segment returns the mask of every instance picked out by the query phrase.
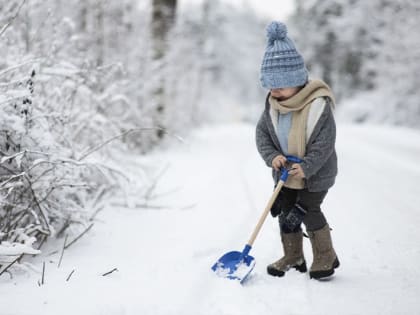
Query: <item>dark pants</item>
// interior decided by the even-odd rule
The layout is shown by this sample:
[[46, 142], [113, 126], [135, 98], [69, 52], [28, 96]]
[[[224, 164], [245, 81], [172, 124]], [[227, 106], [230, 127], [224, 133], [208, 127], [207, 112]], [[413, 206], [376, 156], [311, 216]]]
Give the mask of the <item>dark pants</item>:
[[[327, 223], [326, 219], [321, 210], [321, 205], [328, 191], [316, 192], [310, 192], [306, 189], [299, 190], [283, 187], [278, 196], [273, 206], [275, 212], [280, 213], [282, 210], [286, 213], [290, 211], [294, 206], [297, 203], [307, 211], [303, 219], [307, 231], [314, 231], [323, 228]], [[293, 230], [290, 230], [283, 226], [279, 216], [280, 229], [285, 233], [296, 232], [300, 230], [300, 225]]]

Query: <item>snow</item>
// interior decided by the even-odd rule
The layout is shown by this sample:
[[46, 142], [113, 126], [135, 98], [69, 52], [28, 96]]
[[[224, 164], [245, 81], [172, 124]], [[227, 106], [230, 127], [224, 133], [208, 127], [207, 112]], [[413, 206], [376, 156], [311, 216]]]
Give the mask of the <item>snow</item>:
[[[37, 270], [17, 274], [11, 279], [6, 273], [0, 277], [1, 314], [9, 315], [88, 314], [92, 315], [143, 314], [223, 315], [270, 314], [381, 314], [415, 314], [419, 312], [420, 276], [418, 265], [420, 250], [418, 243], [420, 236], [419, 193], [420, 168], [418, 161], [420, 150], [420, 131], [405, 128], [344, 124], [338, 124], [339, 174], [336, 185], [331, 189], [324, 203], [324, 211], [331, 226], [333, 240], [341, 265], [330, 281], [309, 280], [308, 275], [291, 270], [282, 278], [269, 277], [265, 271], [266, 265], [279, 258], [281, 252], [277, 221], [268, 217], [250, 253], [256, 260], [255, 268], [244, 285], [216, 276], [210, 269], [220, 256], [231, 250], [242, 250], [271, 194], [273, 187], [269, 170], [259, 157], [254, 144], [254, 125], [239, 124], [208, 126], [195, 131], [182, 143], [175, 141], [171, 148], [141, 157], [133, 157], [138, 164], [171, 165], [157, 185], [155, 193], [163, 193], [158, 203], [169, 207], [160, 210], [138, 208], [110, 207], [99, 213], [94, 228], [65, 252], [60, 268], [56, 267], [61, 253], [49, 254], [61, 246], [51, 244], [30, 261]], [[310, 243], [305, 239], [304, 248], [308, 264], [312, 261]], [[46, 262], [45, 283], [40, 286], [42, 262]], [[119, 270], [105, 276], [101, 275], [115, 268]], [[73, 269], [73, 275], [66, 281]]]
[[19, 255], [23, 253], [28, 254], [38, 254], [41, 252], [32, 248], [32, 241], [28, 244], [24, 244], [14, 243], [12, 244], [8, 242], [4, 241], [0, 244], [0, 256], [10, 256]]

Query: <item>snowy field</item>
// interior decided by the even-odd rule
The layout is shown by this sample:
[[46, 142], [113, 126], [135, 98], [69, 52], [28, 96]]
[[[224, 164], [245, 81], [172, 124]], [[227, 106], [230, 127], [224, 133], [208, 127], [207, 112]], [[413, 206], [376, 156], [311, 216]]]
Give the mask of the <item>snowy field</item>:
[[[163, 196], [156, 202], [168, 208], [150, 209], [111, 207], [100, 213], [93, 229], [66, 252], [58, 269], [59, 254], [48, 256], [48, 251], [33, 260], [35, 268], [42, 270], [42, 261], [46, 262], [45, 285], [37, 286], [41, 274], [33, 271], [16, 275], [12, 280], [5, 274], [0, 279], [0, 315], [101, 315], [145, 314], [166, 315], [205, 315], [308, 314], [312, 315], [363, 314], [420, 314], [420, 247], [418, 243], [420, 239], [420, 132], [402, 128], [343, 125], [338, 126], [339, 177], [324, 202], [324, 211], [331, 226], [333, 241], [342, 265], [330, 281], [309, 280], [309, 275], [291, 271], [283, 278], [272, 278], [265, 273], [266, 265], [279, 258], [281, 251], [277, 222], [269, 216], [251, 252], [258, 263], [245, 286], [235, 282], [215, 277], [209, 268], [221, 255], [230, 250], [242, 250], [270, 196], [272, 188], [270, 172], [258, 155], [254, 141], [254, 125], [237, 124], [202, 128], [191, 135], [185, 143], [175, 142], [171, 149], [137, 159], [170, 166], [156, 188]], [[309, 240], [305, 238], [304, 249], [309, 265], [313, 259]], [[115, 268], [119, 270], [105, 276], [101, 275]], [[65, 281], [73, 269], [71, 280]]]

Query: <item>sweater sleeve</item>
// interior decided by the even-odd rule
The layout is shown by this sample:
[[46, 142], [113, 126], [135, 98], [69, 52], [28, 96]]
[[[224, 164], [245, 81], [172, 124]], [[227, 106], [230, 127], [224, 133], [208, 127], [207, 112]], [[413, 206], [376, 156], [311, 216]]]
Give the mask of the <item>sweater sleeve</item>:
[[258, 151], [268, 167], [272, 167], [272, 160], [278, 155], [283, 154], [278, 151], [273, 142], [270, 136], [266, 122], [265, 113], [264, 111], [257, 124], [256, 131], [256, 143]]
[[314, 130], [316, 133], [311, 142], [307, 147], [307, 151], [305, 156], [301, 165], [306, 178], [309, 178], [318, 172], [334, 151], [335, 147], [336, 133], [336, 126], [332, 110], [330, 106], [325, 106], [324, 111], [319, 120]]

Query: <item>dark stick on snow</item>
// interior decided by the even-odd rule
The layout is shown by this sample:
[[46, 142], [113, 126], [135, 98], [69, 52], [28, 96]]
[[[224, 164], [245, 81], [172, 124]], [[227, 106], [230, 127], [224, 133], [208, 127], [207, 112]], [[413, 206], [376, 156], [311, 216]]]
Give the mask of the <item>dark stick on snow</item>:
[[8, 265], [0, 272], [0, 276], [5, 272], [14, 264], [23, 257], [23, 254], [20, 255]]
[[41, 285], [44, 285], [45, 273], [45, 260], [43, 263], [43, 268], [41, 281]]
[[113, 270], [107, 272], [103, 274], [102, 275], [102, 276], [106, 276], [116, 271], [119, 271], [117, 270], [119, 269], [116, 268], [112, 269]]
[[66, 280], [68, 282], [75, 271], [75, 269], [73, 269], [69, 275]]
[[78, 236], [68, 244], [63, 248], [66, 249], [70, 247], [72, 245], [77, 241], [84, 235], [93, 227], [94, 223], [92, 223], [92, 225], [91, 223], [87, 229], [86, 229]]
[[70, 226], [71, 220], [69, 217], [67, 217], [63, 225], [57, 233], [56, 235], [57, 237], [61, 237], [64, 233], [66, 229]]
[[58, 269], [61, 265], [62, 260], [64, 253], [65, 248], [67, 241], [68, 235], [66, 234], [63, 246], [60, 257], [59, 262], [57, 267]]
[[[92, 223], [92, 225], [91, 223], [87, 229], [86, 229], [78, 236], [68, 244], [64, 246], [64, 249], [67, 249], [77, 241], [93, 227], [94, 223]], [[57, 250], [56, 250], [52, 252], [47, 255], [52, 255], [57, 253], [59, 251]]]

